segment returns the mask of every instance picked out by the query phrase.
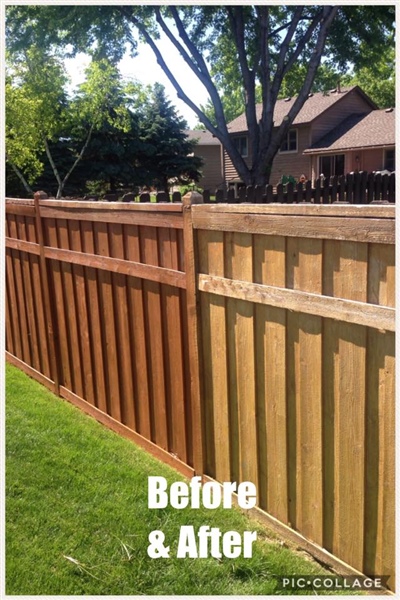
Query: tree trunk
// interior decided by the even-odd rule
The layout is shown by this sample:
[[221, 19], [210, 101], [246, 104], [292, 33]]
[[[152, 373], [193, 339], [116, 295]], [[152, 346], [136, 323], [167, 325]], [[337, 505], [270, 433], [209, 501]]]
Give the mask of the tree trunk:
[[11, 162], [9, 162], [10, 165], [22, 183], [27, 193], [33, 196], [33, 191], [29, 185], [21, 172], [15, 164]]

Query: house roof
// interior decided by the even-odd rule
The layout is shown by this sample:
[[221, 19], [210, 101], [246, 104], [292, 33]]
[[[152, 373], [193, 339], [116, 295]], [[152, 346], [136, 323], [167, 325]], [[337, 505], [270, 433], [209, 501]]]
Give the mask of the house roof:
[[394, 146], [395, 142], [395, 109], [391, 110], [374, 110], [367, 114], [361, 115], [352, 115], [346, 119], [332, 131], [327, 134], [310, 148], [304, 151], [304, 154], [311, 154], [325, 152], [371, 147], [377, 147]]
[[[357, 85], [352, 87], [343, 89], [339, 92], [335, 90], [334, 92], [321, 92], [315, 93], [309, 96], [293, 122], [297, 125], [310, 123], [311, 122], [335, 104], [339, 102], [345, 97], [350, 94], [361, 94], [366, 101], [371, 105], [371, 109], [377, 107], [364, 93]], [[289, 99], [281, 99], [276, 102], [274, 113], [274, 123], [278, 127], [295, 102], [296, 98], [294, 97]], [[244, 132], [248, 130], [245, 113], [244, 113], [228, 124], [228, 129], [230, 133], [237, 133]], [[256, 109], [257, 119], [261, 119], [262, 104], [257, 104]]]
[[185, 133], [188, 137], [190, 141], [197, 140], [198, 145], [221, 145], [221, 143], [211, 132], [204, 130], [185, 130], [184, 134]]

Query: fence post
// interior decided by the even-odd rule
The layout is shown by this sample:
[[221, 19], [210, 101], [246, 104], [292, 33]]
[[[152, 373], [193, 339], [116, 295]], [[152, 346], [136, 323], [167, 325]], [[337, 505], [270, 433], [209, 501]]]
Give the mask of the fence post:
[[59, 369], [61, 366], [59, 359], [58, 345], [56, 342], [56, 331], [54, 309], [51, 302], [49, 283], [44, 247], [44, 241], [42, 223], [42, 219], [40, 213], [40, 206], [41, 192], [35, 192], [34, 197], [35, 216], [38, 244], [39, 242], [40, 255], [39, 255], [42, 293], [44, 305], [44, 312], [47, 324], [46, 332], [47, 338], [47, 344], [49, 349], [51, 370], [54, 381], [55, 393], [60, 396], [60, 388]]
[[204, 469], [203, 434], [202, 399], [200, 374], [199, 327], [199, 293], [197, 283], [197, 254], [195, 250], [195, 242], [191, 210], [193, 204], [203, 204], [203, 196], [196, 192], [189, 192], [183, 198], [183, 220], [184, 254], [186, 277], [186, 298], [188, 325], [190, 383], [191, 388], [192, 408], [193, 446], [193, 467], [196, 474], [203, 475]]

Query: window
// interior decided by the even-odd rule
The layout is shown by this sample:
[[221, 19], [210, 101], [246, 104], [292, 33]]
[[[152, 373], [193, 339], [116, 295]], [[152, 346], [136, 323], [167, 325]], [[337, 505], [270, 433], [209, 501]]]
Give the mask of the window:
[[285, 138], [280, 148], [280, 152], [297, 152], [297, 130], [295, 129], [290, 129], [287, 133]]
[[326, 179], [332, 176], [337, 176], [344, 175], [345, 159], [345, 154], [340, 154], [338, 155], [328, 155], [320, 157], [320, 166], [319, 173], [324, 175]]
[[240, 136], [242, 137], [237, 137], [233, 138], [234, 143], [237, 149], [242, 157], [247, 157], [248, 155], [248, 141], [247, 136]]
[[387, 149], [386, 151], [385, 149], [384, 169], [390, 171], [395, 171], [395, 149]]

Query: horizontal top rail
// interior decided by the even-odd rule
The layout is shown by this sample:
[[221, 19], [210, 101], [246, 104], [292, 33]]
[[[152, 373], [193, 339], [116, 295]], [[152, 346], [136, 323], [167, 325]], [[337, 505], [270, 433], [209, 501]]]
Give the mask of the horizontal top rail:
[[[130, 203], [120, 202], [98, 201], [54, 200], [48, 199], [39, 201], [39, 205], [45, 207], [76, 209], [91, 209], [113, 211], [124, 211], [167, 212], [182, 213], [183, 208], [182, 204], [174, 203], [152, 203], [154, 202], [142, 203], [134, 202]], [[34, 206], [34, 200], [26, 199], [6, 198], [6, 206], [13, 206], [17, 205], [26, 206]]]
[[394, 219], [396, 212], [395, 206], [381, 205], [330, 205], [268, 204], [264, 205], [256, 204], [231, 204], [223, 203], [214, 205], [207, 204], [193, 206], [193, 214], [205, 212], [209, 214], [220, 213], [227, 213], [234, 214], [245, 213], [249, 214], [274, 215], [324, 216], [347, 217], [380, 218], [387, 218]]

